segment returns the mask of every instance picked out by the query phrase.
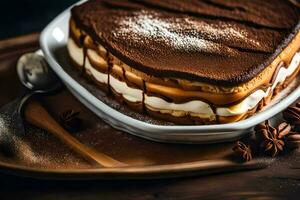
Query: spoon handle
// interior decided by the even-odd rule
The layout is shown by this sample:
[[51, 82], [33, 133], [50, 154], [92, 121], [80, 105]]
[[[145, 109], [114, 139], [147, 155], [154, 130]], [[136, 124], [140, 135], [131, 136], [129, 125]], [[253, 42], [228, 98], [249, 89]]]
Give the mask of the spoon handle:
[[40, 103], [35, 100], [30, 100], [26, 106], [24, 112], [25, 119], [30, 123], [51, 133], [78, 153], [83, 156], [87, 160], [105, 167], [123, 167], [127, 165], [116, 160], [102, 153], [95, 151], [95, 150], [84, 145], [75, 138], [58, 124], [50, 115], [47, 111]]

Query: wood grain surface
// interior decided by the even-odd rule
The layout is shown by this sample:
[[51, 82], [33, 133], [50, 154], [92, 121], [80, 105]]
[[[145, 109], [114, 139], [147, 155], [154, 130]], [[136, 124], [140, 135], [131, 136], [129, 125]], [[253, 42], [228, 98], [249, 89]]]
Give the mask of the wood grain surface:
[[[23, 178], [8, 175], [0, 174], [0, 199], [54, 199], [58, 200], [63, 199], [88, 199], [92, 200], [105, 199], [299, 199], [300, 193], [300, 152], [297, 150], [291, 154], [285, 155], [276, 159], [274, 163], [267, 168], [259, 170], [217, 174], [208, 176], [197, 176], [186, 178], [161, 179], [140, 181], [46, 181]], [[4, 66], [14, 65], [20, 54], [37, 49], [37, 34], [27, 36], [6, 41], [0, 43], [0, 91], [9, 91], [5, 96], [0, 94], [0, 104], [7, 102], [20, 94], [22, 88], [19, 84], [9, 85], [5, 84], [10, 77], [12, 72]], [[19, 44], [11, 48], [12, 44]]]

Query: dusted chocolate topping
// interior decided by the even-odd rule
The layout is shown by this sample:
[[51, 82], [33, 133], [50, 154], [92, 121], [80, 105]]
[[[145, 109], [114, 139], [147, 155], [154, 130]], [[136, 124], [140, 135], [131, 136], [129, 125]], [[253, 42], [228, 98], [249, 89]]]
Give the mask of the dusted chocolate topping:
[[285, 0], [262, 1], [258, 0], [241, 0], [223, 1], [219, 0], [185, 1], [173, 1], [169, 0], [155, 1], [146, 0], [142, 1], [126, 0], [111, 1], [107, 0], [91, 0], [72, 9], [72, 15], [78, 26], [85, 31], [96, 41], [102, 45], [110, 52], [128, 65], [151, 75], [180, 78], [191, 80], [230, 85], [239, 84], [250, 80], [263, 70], [274, 58], [280, 51], [279, 46], [288, 42], [284, 40], [295, 27], [299, 18], [299, 12], [294, 5]]

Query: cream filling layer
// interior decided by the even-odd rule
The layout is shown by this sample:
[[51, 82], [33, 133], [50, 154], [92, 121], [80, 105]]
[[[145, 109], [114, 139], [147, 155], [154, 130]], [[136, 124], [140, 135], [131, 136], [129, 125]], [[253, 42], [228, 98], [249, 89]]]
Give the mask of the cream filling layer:
[[209, 104], [206, 103], [201, 101], [196, 100], [187, 102], [188, 103], [183, 103], [179, 104], [173, 103], [168, 102], [163, 99], [158, 97], [150, 96], [145, 95], [145, 101], [144, 101], [147, 108], [154, 111], [158, 111], [162, 113], [169, 114], [170, 114], [177, 117], [182, 117], [188, 115], [196, 117], [207, 118], [213, 118], [216, 116], [215, 115]]
[[[117, 93], [122, 95], [124, 99], [125, 98], [128, 101], [136, 103], [144, 101], [143, 100], [143, 91], [139, 89], [132, 88], [127, 86], [126, 82], [123, 82], [117, 79], [112, 76], [110, 76], [110, 87], [114, 89]], [[118, 65], [114, 65], [113, 67], [119, 67]]]
[[84, 60], [83, 48], [78, 47], [76, 43], [75, 43], [73, 39], [69, 38], [68, 40], [67, 47], [70, 55], [73, 60], [77, 65], [82, 66], [83, 66]]
[[[147, 108], [152, 110], [162, 112], [160, 113], [170, 114], [174, 116], [179, 117], [188, 115], [192, 116], [205, 118], [209, 118], [213, 119], [217, 115], [226, 117], [240, 115], [245, 113], [257, 106], [260, 101], [264, 98], [268, 96], [270, 92], [279, 84], [283, 83], [286, 79], [286, 78], [294, 73], [298, 67], [300, 62], [300, 53], [296, 53], [293, 58], [288, 68], [282, 67], [279, 71], [275, 80], [274, 84], [268, 88], [266, 92], [262, 90], [258, 90], [254, 92], [238, 104], [228, 107], [220, 107], [216, 108], [216, 112], [215, 114], [210, 105], [202, 101], [198, 100], [191, 101], [184, 103], [179, 104], [173, 103], [168, 102], [163, 99], [159, 97], [149, 96], [145, 94], [144, 101]], [[134, 103], [143, 101], [143, 91], [139, 89], [129, 87], [126, 83], [121, 81], [117, 79], [112, 76], [109, 76], [110, 82], [110, 87], [114, 89], [118, 93], [122, 95], [126, 100]], [[68, 47], [69, 53], [73, 60], [78, 64], [83, 63], [83, 53], [82, 49], [78, 47], [72, 39], [69, 39], [68, 43]], [[102, 83], [108, 83], [108, 75], [100, 72], [93, 67], [86, 58], [86, 69], [88, 73], [92, 76], [98, 81]], [[98, 55], [94, 50], [89, 49], [88, 52], [90, 57], [94, 60], [100, 60], [106, 62], [103, 58]], [[122, 68], [115, 64], [113, 67], [117, 67]]]
[[89, 60], [90, 59], [86, 59], [85, 68], [86, 73], [91, 76], [97, 81], [101, 83], [107, 84], [108, 82], [108, 74], [102, 73], [95, 69], [94, 69]]

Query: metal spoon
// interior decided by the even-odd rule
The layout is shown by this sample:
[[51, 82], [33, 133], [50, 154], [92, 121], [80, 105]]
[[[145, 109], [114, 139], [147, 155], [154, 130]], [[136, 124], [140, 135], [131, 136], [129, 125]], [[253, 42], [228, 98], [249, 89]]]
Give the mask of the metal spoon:
[[46, 62], [41, 51], [37, 51], [36, 53], [29, 53], [22, 56], [19, 60], [17, 66], [17, 72], [20, 80], [23, 85], [27, 88], [33, 91], [31, 92], [33, 93], [46, 93], [54, 91], [60, 87], [62, 86], [62, 84], [59, 79], [51, 69]]
[[48, 93], [53, 92], [58, 89], [62, 86], [61, 82], [55, 74], [49, 67], [40, 51], [34, 53], [28, 53], [22, 56], [19, 60], [17, 64], [17, 73], [22, 84], [29, 90], [21, 97], [5, 105], [0, 109], [0, 113], [4, 113], [7, 115], [12, 117], [14, 123], [13, 125], [16, 129], [18, 135], [25, 133], [24, 128], [22, 117], [22, 110], [26, 102], [33, 96], [37, 94], [44, 94]]
[[[38, 53], [32, 53], [22, 56], [19, 60], [17, 66], [17, 72], [20, 80], [24, 86], [30, 90], [26, 95], [6, 105], [0, 109], [0, 152], [2, 147], [2, 152], [8, 149], [12, 149], [15, 144], [15, 136], [23, 136], [25, 133], [23, 121], [23, 118], [32, 124], [51, 133], [62, 141], [88, 161], [104, 167], [125, 167], [127, 165], [114, 159], [107, 155], [86, 146], [79, 141], [62, 128], [37, 101], [32, 101], [26, 105], [26, 109], [23, 117], [23, 107], [25, 107], [25, 103], [34, 95], [39, 94], [43, 94], [52, 92], [60, 88], [62, 84], [53, 71], [49, 68], [42, 55]], [[1, 122], [5, 119], [3, 124], [7, 124], [5, 128], [1, 128]], [[2, 116], [6, 115], [6, 117]]]

